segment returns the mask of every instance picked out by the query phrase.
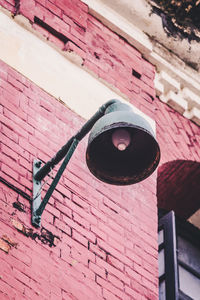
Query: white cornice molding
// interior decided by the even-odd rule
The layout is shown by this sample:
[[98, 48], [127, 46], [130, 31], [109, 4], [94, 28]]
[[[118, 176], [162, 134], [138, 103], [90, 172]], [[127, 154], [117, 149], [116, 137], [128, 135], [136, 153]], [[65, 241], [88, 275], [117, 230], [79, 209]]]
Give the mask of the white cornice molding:
[[[135, 26], [124, 17], [124, 12], [114, 10], [107, 4], [109, 3], [113, 4], [112, 0], [106, 1], [96, 0], [83, 0], [89, 7], [90, 13], [96, 17], [111, 29], [125, 38], [136, 48], [139, 50], [146, 59], [156, 66], [157, 72], [155, 82], [156, 94], [160, 97], [161, 101], [165, 102], [187, 118], [200, 125], [200, 76], [196, 71], [189, 67], [179, 58], [168, 50], [149, 38], [141, 29], [138, 21], [138, 27]], [[130, 10], [132, 9], [132, 14], [136, 14], [137, 21], [139, 18], [138, 12], [134, 4], [128, 0], [124, 1], [117, 0], [116, 6], [122, 5], [127, 9], [128, 5]], [[146, 13], [149, 8], [145, 1], [141, 1], [141, 6]], [[142, 10], [141, 11], [141, 19], [144, 18]]]
[[[128, 21], [122, 16], [112, 9], [98, 0], [82, 0], [89, 5], [90, 13], [97, 17], [110, 28], [128, 40], [133, 46], [139, 50], [146, 59], [156, 66], [156, 75], [155, 82], [156, 94], [161, 98], [159, 99], [175, 109], [185, 117], [200, 125], [200, 79], [196, 72], [189, 68], [183, 67], [184, 63], [174, 56], [169, 52], [166, 55], [166, 49], [162, 52], [160, 45], [159, 48], [159, 55], [154, 43], [152, 42], [147, 35]], [[19, 25], [24, 27], [41, 38], [40, 34], [33, 30], [27, 19], [17, 15], [14, 19]], [[65, 51], [59, 54], [61, 54], [74, 63], [80, 66], [81, 64], [81, 58], [73, 52], [69, 53]], [[9, 16], [10, 16], [10, 13], [4, 9], [0, 9]], [[54, 48], [59, 51], [55, 46]]]

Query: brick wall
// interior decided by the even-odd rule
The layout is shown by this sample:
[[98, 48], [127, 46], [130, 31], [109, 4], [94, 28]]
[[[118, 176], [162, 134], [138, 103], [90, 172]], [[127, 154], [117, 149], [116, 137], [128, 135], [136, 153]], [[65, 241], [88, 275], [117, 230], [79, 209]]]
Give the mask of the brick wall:
[[[155, 73], [154, 67], [143, 59], [141, 54], [135, 48], [130, 45], [123, 39], [106, 27], [99, 21], [89, 14], [87, 5], [78, 0], [54, 0], [56, 1], [40, 0], [36, 1], [32, 0], [10, 1], [0, 0], [0, 5], [7, 8], [9, 3], [11, 12], [15, 14], [20, 14], [28, 18], [34, 30], [40, 33], [46, 39], [51, 42], [64, 52], [68, 52], [72, 51], [79, 55], [83, 60], [82, 67], [86, 68], [91, 71], [103, 80], [117, 88], [131, 99], [139, 100], [143, 99], [151, 101], [155, 96], [153, 81]], [[18, 4], [14, 6], [17, 1]]]
[[0, 251], [1, 262], [3, 266], [1, 273], [1, 290], [4, 295], [14, 296], [18, 299], [86, 299], [102, 298], [109, 299], [156, 299], [157, 295], [157, 238], [156, 233], [157, 221], [155, 189], [155, 174], [143, 183], [126, 188], [114, 187], [101, 183], [92, 176], [86, 168], [85, 157], [86, 138], [79, 146], [45, 210], [42, 219], [42, 228], [37, 230], [30, 225], [30, 205], [32, 194], [32, 164], [34, 157], [47, 161], [60, 147], [68, 138], [80, 128], [84, 121], [58, 101], [53, 98], [1, 61], [0, 67], [1, 127], [1, 211], [0, 218], [1, 222]]
[[[86, 299], [157, 299], [157, 220], [156, 173], [142, 183], [128, 187], [116, 187], [107, 185], [96, 180], [87, 169], [85, 161], [86, 138], [81, 142], [76, 151], [43, 213], [41, 229], [32, 228], [30, 221], [30, 205], [32, 194], [32, 164], [34, 157], [46, 161], [81, 127], [84, 121], [68, 108], [32, 83], [3, 62], [0, 62], [1, 155], [0, 170], [1, 174], [0, 243], [0, 260], [1, 264], [0, 279], [1, 299]], [[198, 150], [200, 144], [198, 127], [155, 98], [155, 92], [153, 87], [154, 67], [142, 58], [141, 54], [88, 13], [87, 6], [79, 1], [4, 1], [0, 0], [0, 4], [16, 14], [20, 13], [30, 20], [34, 29], [38, 31], [64, 51], [75, 51], [83, 60], [83, 68], [88, 68], [101, 78], [116, 87], [128, 97], [131, 103], [153, 118], [157, 123], [157, 135], [162, 154], [161, 164], [178, 159], [200, 161]], [[44, 186], [45, 191], [51, 180]]]

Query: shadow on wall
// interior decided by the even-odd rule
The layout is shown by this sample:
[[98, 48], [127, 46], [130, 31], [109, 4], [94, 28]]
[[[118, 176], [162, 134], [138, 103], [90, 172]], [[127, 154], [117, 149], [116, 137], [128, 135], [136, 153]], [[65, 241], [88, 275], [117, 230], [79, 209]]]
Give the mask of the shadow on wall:
[[158, 207], [167, 210], [174, 210], [177, 216], [179, 216], [182, 218], [187, 219], [200, 208], [200, 162], [181, 160], [176, 160], [163, 164], [158, 170], [157, 196], [158, 200]]

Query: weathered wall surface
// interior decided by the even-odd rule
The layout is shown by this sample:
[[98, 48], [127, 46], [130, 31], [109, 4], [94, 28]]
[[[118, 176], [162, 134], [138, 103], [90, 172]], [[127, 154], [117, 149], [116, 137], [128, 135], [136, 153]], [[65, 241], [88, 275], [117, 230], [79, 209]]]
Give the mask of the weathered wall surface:
[[68, 109], [11, 68], [1, 62], [1, 84], [0, 88], [1, 100], [1, 175], [3, 182], [1, 186], [1, 252], [1, 290], [6, 299], [6, 294], [12, 296], [16, 295], [16, 299], [81, 299], [103, 298], [108, 299], [137, 299], [144, 298], [157, 299], [157, 239], [156, 234], [157, 220], [155, 188], [156, 178], [155, 174], [144, 183], [128, 188], [111, 187], [96, 180], [87, 170], [85, 162], [85, 153], [86, 141], [82, 142], [79, 146], [44, 212], [41, 231], [34, 229], [30, 224], [30, 205], [32, 194], [32, 164], [34, 157], [47, 161], [60, 147], [67, 139], [81, 127], [83, 120]]
[[[157, 218], [156, 173], [142, 183], [128, 187], [115, 187], [104, 184], [95, 179], [88, 171], [85, 161], [86, 138], [79, 146], [43, 214], [42, 221], [42, 228], [37, 230], [30, 225], [30, 211], [32, 195], [32, 165], [34, 157], [46, 161], [85, 123], [83, 119], [28, 79], [1, 61], [0, 66], [1, 152], [0, 170], [1, 174], [0, 239], [0, 260], [1, 264], [0, 279], [1, 299], [137, 299], [158, 299], [157, 282]], [[128, 98], [130, 102], [157, 121], [157, 136], [161, 147], [162, 157], [161, 164], [178, 159], [200, 161], [198, 150], [200, 144], [198, 127], [159, 101], [155, 96], [153, 81], [154, 77], [154, 67], [142, 58], [141, 54], [88, 13], [86, 5], [79, 1], [57, 1], [52, 2], [48, 1], [0, 1], [0, 4], [14, 13], [21, 13], [33, 23], [33, 28], [44, 35], [63, 51], [74, 51], [82, 60], [82, 68], [90, 69], [97, 76], [118, 89]], [[51, 178], [43, 188], [47, 189]]]

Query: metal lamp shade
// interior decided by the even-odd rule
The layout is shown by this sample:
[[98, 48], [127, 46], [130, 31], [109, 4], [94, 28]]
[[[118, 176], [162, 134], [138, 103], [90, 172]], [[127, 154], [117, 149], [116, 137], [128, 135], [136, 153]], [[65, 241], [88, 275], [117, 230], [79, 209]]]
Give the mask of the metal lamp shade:
[[[116, 106], [108, 112], [96, 122], [91, 131], [89, 138], [86, 154], [86, 159], [87, 165], [92, 174], [102, 181], [110, 184], [119, 185], [127, 185], [139, 182], [151, 175], [158, 165], [160, 158], [160, 151], [159, 146], [154, 136], [154, 133], [149, 123], [143, 118], [132, 111], [127, 105], [123, 104], [122, 107]], [[124, 151], [120, 151], [112, 144], [112, 133], [119, 128], [127, 129], [131, 137], [131, 141], [128, 147]]]

